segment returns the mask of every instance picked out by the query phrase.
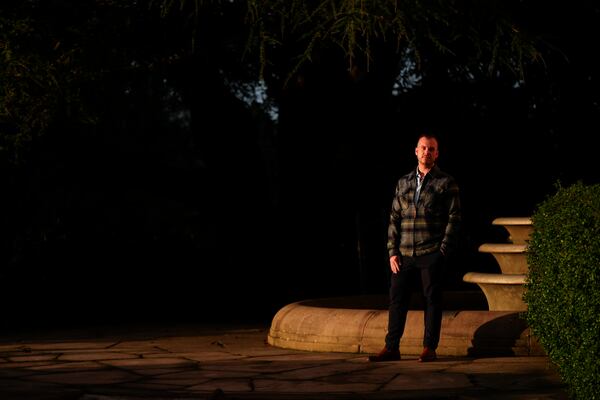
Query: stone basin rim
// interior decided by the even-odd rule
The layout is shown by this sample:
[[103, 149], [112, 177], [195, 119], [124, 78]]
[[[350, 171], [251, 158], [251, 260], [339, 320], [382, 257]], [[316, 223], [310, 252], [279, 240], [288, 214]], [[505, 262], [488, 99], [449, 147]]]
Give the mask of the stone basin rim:
[[526, 274], [503, 274], [489, 273], [471, 272], [467, 272], [463, 277], [463, 281], [472, 283], [483, 284], [511, 285], [523, 285], [526, 281]]
[[500, 243], [485, 243], [480, 245], [478, 249], [479, 252], [490, 253], [525, 253], [527, 249], [527, 244]]
[[532, 225], [532, 221], [530, 217], [501, 217], [493, 220], [492, 223], [494, 225]]

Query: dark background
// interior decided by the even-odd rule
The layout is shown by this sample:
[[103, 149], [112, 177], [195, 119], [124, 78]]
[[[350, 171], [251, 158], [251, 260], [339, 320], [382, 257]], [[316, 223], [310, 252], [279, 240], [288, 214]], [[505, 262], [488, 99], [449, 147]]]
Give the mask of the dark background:
[[586, 38], [598, 37], [598, 13], [594, 5], [576, 5], [568, 10], [550, 9], [538, 25], [561, 51], [548, 54], [544, 65], [530, 66], [525, 81], [509, 74], [473, 79], [454, 79], [449, 73], [461, 60], [431, 62], [420, 83], [398, 95], [391, 94], [398, 65], [382, 57], [370, 70], [349, 73], [346, 61], [334, 52], [315, 58], [287, 87], [269, 91], [269, 101], [278, 106], [278, 122], [270, 120], [265, 103], [249, 105], [235, 96], [235, 88], [221, 70], [234, 64], [223, 39], [232, 35], [224, 21], [213, 21], [214, 40], [202, 51], [173, 63], [156, 63], [182, 32], [173, 33], [178, 20], [163, 22], [157, 17], [143, 16], [130, 28], [119, 31], [120, 15], [73, 8], [69, 2], [53, 2], [63, 8], [37, 9], [36, 19], [56, 21], [55, 32], [93, 15], [94, 27], [86, 34], [87, 64], [110, 65], [112, 50], [146, 62], [141, 68], [114, 69], [80, 87], [83, 101], [92, 105], [98, 117], [92, 125], [67, 114], [53, 120], [45, 135], [32, 138], [18, 162], [7, 152], [2, 153], [2, 180], [0, 271], [2, 319], [6, 327], [78, 325], [92, 323], [165, 322], [267, 322], [283, 304], [307, 298], [387, 293], [389, 267], [385, 248], [388, 212], [397, 178], [415, 167], [414, 147], [419, 133], [430, 130], [440, 136], [440, 167], [454, 176], [460, 185], [464, 220], [462, 243], [451, 263], [447, 282], [448, 290], [477, 290], [461, 278], [468, 271], [500, 272], [491, 255], [477, 253], [481, 243], [507, 241], [507, 233], [491, 223], [495, 218], [530, 216], [538, 203], [554, 192], [556, 183], [598, 183], [594, 139], [599, 126], [598, 64]]

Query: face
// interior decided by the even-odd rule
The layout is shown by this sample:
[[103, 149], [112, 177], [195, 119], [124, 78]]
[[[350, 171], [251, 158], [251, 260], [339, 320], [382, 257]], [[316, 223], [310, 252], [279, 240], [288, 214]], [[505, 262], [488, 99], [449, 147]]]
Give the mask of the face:
[[438, 145], [437, 140], [433, 138], [421, 137], [418, 142], [415, 151], [419, 165], [427, 168], [431, 168], [435, 163], [438, 157]]

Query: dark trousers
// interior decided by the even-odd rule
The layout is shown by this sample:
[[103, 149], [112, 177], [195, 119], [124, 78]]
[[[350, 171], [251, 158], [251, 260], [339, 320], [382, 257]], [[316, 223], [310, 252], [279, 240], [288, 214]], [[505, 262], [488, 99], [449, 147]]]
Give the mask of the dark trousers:
[[399, 273], [392, 273], [389, 295], [389, 310], [388, 331], [385, 339], [386, 347], [392, 350], [399, 348], [400, 340], [403, 335], [412, 292], [420, 281], [425, 300], [424, 319], [424, 330], [423, 345], [435, 350], [438, 345], [440, 336], [442, 313], [442, 288], [445, 263], [445, 257], [438, 250], [434, 253], [415, 257], [401, 256], [401, 264]]

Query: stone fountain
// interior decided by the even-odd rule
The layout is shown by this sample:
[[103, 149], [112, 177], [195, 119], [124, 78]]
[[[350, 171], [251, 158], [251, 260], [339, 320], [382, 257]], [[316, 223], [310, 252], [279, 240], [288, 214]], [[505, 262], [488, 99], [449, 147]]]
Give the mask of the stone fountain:
[[[527, 271], [526, 252], [526, 242], [532, 228], [530, 218], [498, 218], [492, 222], [496, 225], [502, 225], [509, 233], [508, 243], [484, 244], [479, 247], [480, 252], [491, 253], [498, 262], [501, 272], [489, 274], [470, 272], [463, 277], [464, 281], [478, 284], [481, 290], [445, 294], [441, 336], [437, 356], [510, 356], [545, 355], [544, 351], [532, 334], [521, 314], [526, 309], [522, 296]], [[319, 352], [375, 353], [382, 349], [387, 328], [387, 296], [368, 295], [336, 298], [311, 299], [290, 303], [279, 310], [273, 318], [267, 339], [269, 344], [277, 347]], [[404, 334], [400, 346], [403, 355], [418, 355], [422, 349], [423, 317], [422, 305], [414, 304], [409, 311]]]
[[532, 223], [530, 218], [496, 218], [491, 224], [503, 226], [509, 235], [506, 243], [484, 243], [478, 248], [479, 252], [492, 254], [500, 268], [500, 273], [491, 273], [469, 272], [463, 277], [463, 281], [477, 284], [485, 294], [490, 311], [526, 311], [527, 307], [523, 300], [523, 292], [528, 270], [526, 254], [527, 241], [532, 230]]

